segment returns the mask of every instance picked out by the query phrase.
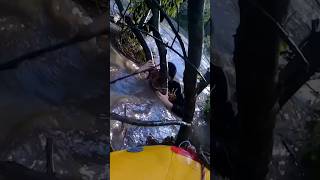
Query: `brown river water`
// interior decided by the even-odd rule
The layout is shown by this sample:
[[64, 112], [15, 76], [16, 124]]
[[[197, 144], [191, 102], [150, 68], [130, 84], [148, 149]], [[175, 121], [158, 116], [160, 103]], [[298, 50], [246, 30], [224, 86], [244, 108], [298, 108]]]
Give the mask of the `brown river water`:
[[[54, 147], [53, 159], [57, 176], [68, 176], [77, 179], [106, 179], [107, 175], [106, 167], [109, 145], [108, 122], [96, 121], [97, 113], [105, 112], [107, 105], [105, 85], [106, 81], [105, 66], [107, 57], [100, 54], [102, 50], [97, 43], [98, 38], [89, 41], [77, 44], [45, 54], [21, 64], [18, 68], [0, 72], [0, 159], [14, 161], [40, 172], [46, 172], [46, 164], [45, 151], [46, 137], [52, 137]], [[0, 0], [0, 62], [2, 63], [25, 53], [54, 44], [68, 38], [77, 32], [79, 25], [85, 25], [92, 22], [80, 6], [68, 0], [32, 0], [28, 1], [20, 0], [12, 1]]]

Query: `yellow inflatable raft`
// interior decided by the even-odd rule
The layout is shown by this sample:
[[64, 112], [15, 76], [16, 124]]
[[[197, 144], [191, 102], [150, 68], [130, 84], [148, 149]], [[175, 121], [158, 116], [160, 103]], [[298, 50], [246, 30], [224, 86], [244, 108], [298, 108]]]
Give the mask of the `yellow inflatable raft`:
[[173, 146], [155, 145], [157, 146], [147, 146], [125, 150], [113, 152], [111, 152], [110, 159], [110, 179], [113, 180], [210, 180], [210, 171], [199, 163], [195, 155], [181, 148]]

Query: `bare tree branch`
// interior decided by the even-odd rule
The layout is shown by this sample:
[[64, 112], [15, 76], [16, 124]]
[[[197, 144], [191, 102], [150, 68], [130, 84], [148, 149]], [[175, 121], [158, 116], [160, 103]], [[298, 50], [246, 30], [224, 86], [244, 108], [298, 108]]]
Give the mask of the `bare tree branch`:
[[172, 30], [175, 34], [177, 37], [181, 47], [183, 54], [184, 57], [187, 57], [187, 54], [185, 49], [184, 44], [179, 33], [175, 28], [170, 18], [161, 7], [155, 0], [149, 0], [147, 1], [151, 1], [160, 11], [164, 17], [167, 21]]
[[295, 56], [293, 60], [291, 60], [279, 74], [279, 104], [281, 108], [300, 88], [304, 84], [305, 84], [318, 69], [320, 66], [320, 62], [318, 58], [319, 56], [319, 49], [318, 51], [320, 36], [320, 32], [312, 31], [310, 35], [306, 38], [302, 48], [303, 52], [309, 60], [310, 66], [309, 70], [305, 71], [302, 67], [304, 65], [303, 61], [299, 60], [300, 56]]
[[303, 61], [305, 66], [306, 66], [306, 69], [308, 69], [310, 65], [308, 61], [300, 49], [290, 37], [289, 35], [279, 22], [272, 17], [268, 12], [257, 3], [252, 0], [246, 0], [258, 9], [264, 15], [275, 25], [276, 29], [279, 34], [289, 46], [293, 51], [294, 53], [300, 57], [298, 60], [302, 60]]
[[110, 117], [107, 117], [103, 115], [102, 115], [97, 119], [108, 120], [114, 120], [121, 121], [121, 122], [133, 125], [140, 126], [152, 126], [150, 127], [159, 126], [166, 126], [173, 125], [188, 126], [192, 126], [188, 123], [186, 123], [182, 121], [169, 120], [159, 121], [143, 121], [133, 118], [131, 118], [119, 115], [115, 113], [110, 113]]
[[[206, 80], [200, 71], [191, 63], [190, 62], [187, 57], [185, 57], [180, 53], [172, 47], [171, 47], [167, 44], [162, 41], [156, 37], [145, 31], [138, 28], [134, 26], [129, 27], [132, 28], [133, 28], [151, 37], [155, 39], [155, 41], [157, 41], [164, 44], [164, 46], [165, 46], [170, 49], [174, 52], [181, 58], [185, 61], [184, 62], [191, 66], [199, 75], [205, 82], [207, 82]], [[123, 24], [121, 25], [128, 26], [130, 25]], [[211, 64], [213, 63], [211, 62], [210, 62]]]

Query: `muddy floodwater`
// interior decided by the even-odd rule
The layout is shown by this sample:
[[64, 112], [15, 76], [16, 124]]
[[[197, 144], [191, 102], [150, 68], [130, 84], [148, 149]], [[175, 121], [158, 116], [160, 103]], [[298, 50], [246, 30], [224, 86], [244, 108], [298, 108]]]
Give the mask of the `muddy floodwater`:
[[[151, 89], [147, 80], [142, 80], [136, 77], [130, 77], [110, 85], [110, 111], [122, 115], [124, 115], [146, 121], [169, 120], [182, 120], [166, 109], [166, 108]], [[110, 123], [110, 139], [113, 150], [123, 149], [134, 146], [145, 145], [148, 135], [161, 142], [165, 138], [169, 136], [175, 137], [180, 127], [176, 126], [150, 127], [141, 127], [124, 124], [118, 121], [112, 120]], [[207, 123], [203, 118], [203, 112], [204, 106], [209, 94], [210, 88], [209, 86], [198, 96], [196, 111], [193, 124], [193, 135], [191, 138], [195, 145], [199, 147], [200, 146], [209, 152], [210, 130]], [[126, 75], [132, 72], [131, 69], [137, 68], [137, 65], [127, 58], [116, 49], [113, 45], [110, 51], [110, 79], [111, 81]], [[183, 74], [185, 66], [184, 60], [171, 50], [167, 48], [167, 61], [174, 63], [177, 68], [177, 73], [175, 79], [177, 81], [183, 86]], [[173, 42], [175, 36], [166, 21], [163, 21], [160, 26], [160, 32], [164, 41], [170, 44]], [[153, 54], [156, 64], [159, 64], [158, 50], [153, 37], [145, 36], [146, 41]], [[203, 54], [199, 71], [205, 73], [209, 67], [209, 58]], [[111, 18], [116, 16], [118, 11], [113, 1], [110, 1], [111, 12]], [[178, 52], [182, 53], [180, 45], [177, 40], [173, 44], [173, 48]], [[181, 34], [186, 50], [188, 46], [188, 39]]]
[[[89, 41], [70, 46], [56, 51], [45, 54], [31, 60], [24, 62], [17, 68], [0, 72], [0, 159], [14, 161], [37, 171], [46, 172], [46, 164], [45, 151], [46, 137], [53, 137], [53, 159], [56, 173], [58, 177], [66, 176], [78, 179], [106, 179], [107, 175], [106, 165], [109, 146], [108, 122], [96, 121], [97, 114], [106, 111], [107, 104], [105, 87], [106, 79], [106, 57], [101, 55], [102, 50], [98, 43], [98, 37]], [[69, 38], [77, 32], [80, 25], [86, 25], [92, 23], [92, 18], [87, 15], [80, 5], [68, 0], [45, 1], [39, 0], [33, 0], [27, 1], [18, 0], [14, 1], [0, 1], [0, 64], [20, 55], [37, 49], [46, 47]]]
[[[182, 120], [166, 109], [166, 108], [151, 89], [147, 80], [142, 80], [135, 77], [130, 77], [130, 78], [117, 82], [110, 86], [110, 107], [112, 112], [122, 115], [124, 115], [146, 121], [171, 120]], [[111, 145], [114, 150], [119, 150], [134, 146], [145, 145], [146, 143], [147, 136], [151, 136], [160, 142], [165, 138], [169, 136], [175, 137], [179, 129], [179, 126], [147, 127], [139, 127], [122, 123], [118, 121], [112, 120], [110, 123], [110, 131]], [[135, 66], [134, 63], [119, 53], [116, 49], [112, 47], [110, 52], [111, 56], [110, 63], [110, 80], [115, 79], [126, 75], [130, 72], [126, 66]], [[202, 143], [208, 146], [209, 136], [209, 130], [205, 121], [201, 117], [201, 106], [203, 106], [207, 96], [206, 96], [205, 92], [198, 97], [198, 105], [196, 109], [194, 128], [196, 134], [199, 133], [198, 128], [206, 128], [206, 130], [202, 136], [205, 136]]]

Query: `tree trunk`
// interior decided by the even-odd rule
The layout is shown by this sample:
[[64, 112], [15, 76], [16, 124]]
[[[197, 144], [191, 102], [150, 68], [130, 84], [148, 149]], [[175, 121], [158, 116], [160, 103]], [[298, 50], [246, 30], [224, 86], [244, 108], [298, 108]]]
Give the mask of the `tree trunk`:
[[[188, 34], [189, 38], [188, 53], [188, 58], [191, 63], [197, 68], [199, 68], [201, 60], [202, 53], [203, 35], [203, 18], [204, 0], [199, 0], [195, 1], [188, 1]], [[191, 66], [186, 63], [185, 66], [183, 81], [184, 83], [184, 92], [185, 96], [184, 109], [183, 121], [191, 123], [193, 119], [195, 109], [196, 95], [196, 90], [197, 72]], [[179, 131], [178, 136], [176, 142], [178, 143], [184, 140], [188, 136], [188, 132], [190, 132], [190, 128], [186, 127], [181, 127]]]
[[234, 58], [236, 73], [236, 85], [238, 105], [238, 117], [240, 122], [239, 153], [237, 157], [234, 177], [231, 179], [264, 180], [268, 170], [268, 165], [272, 155], [273, 139], [273, 130], [275, 123], [275, 114], [273, 108], [274, 102], [273, 100], [276, 93], [276, 72], [278, 63], [279, 36], [276, 30], [275, 25], [270, 19], [261, 12], [254, 3], [260, 4], [259, 6], [269, 13], [274, 18], [280, 23], [285, 14], [288, 4], [288, 0], [239, 0], [240, 14], [240, 22], [235, 39], [235, 45]]
[[[160, 82], [162, 90], [163, 89], [167, 89], [168, 85], [168, 64], [166, 58], [167, 51], [165, 46], [160, 42], [159, 41], [155, 41], [158, 49], [160, 60], [160, 70], [161, 82]], [[149, 3], [147, 3], [152, 13], [152, 17], [149, 22], [151, 31], [156, 38], [162, 41], [163, 41], [160, 33], [159, 32], [160, 14], [160, 12], [156, 6], [149, 1], [146, 1]]]

